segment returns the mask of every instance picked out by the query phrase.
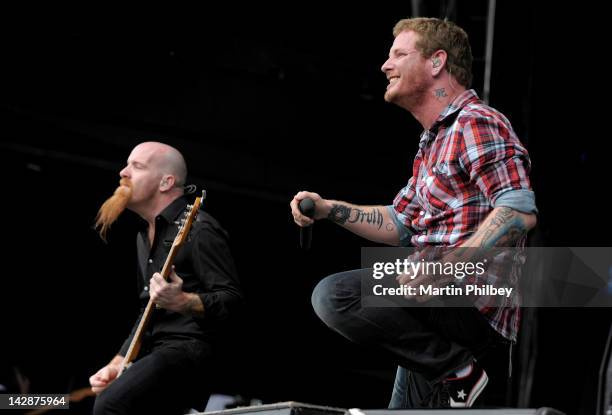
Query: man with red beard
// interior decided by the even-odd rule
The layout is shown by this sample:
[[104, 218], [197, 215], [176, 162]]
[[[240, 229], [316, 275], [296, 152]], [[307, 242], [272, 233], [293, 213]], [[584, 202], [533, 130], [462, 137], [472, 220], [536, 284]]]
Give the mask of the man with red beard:
[[126, 167], [120, 172], [120, 185], [113, 196], [104, 203], [99, 212], [96, 224], [103, 239], [111, 225], [126, 207], [137, 214], [143, 219], [142, 229], [137, 236], [139, 297], [143, 311], [150, 297], [157, 305], [143, 340], [143, 344], [139, 357], [129, 368], [120, 373], [122, 363], [138, 323], [115, 357], [89, 379], [92, 389], [98, 395], [94, 408], [94, 414], [183, 413], [185, 409], [201, 403], [208, 365], [211, 361], [214, 346], [222, 331], [222, 327], [241, 302], [242, 297], [234, 263], [229, 250], [227, 234], [209, 214], [201, 211], [194, 222], [188, 239], [178, 252], [168, 282], [159, 274], [178, 230], [177, 223], [185, 212], [188, 201], [184, 193], [187, 170], [183, 157], [175, 148], [159, 142], [145, 142], [136, 146], [129, 156]]
[[[386, 61], [381, 68], [388, 80], [384, 99], [410, 112], [423, 127], [418, 149], [407, 185], [397, 193], [392, 205], [363, 206], [322, 198], [319, 194], [305, 191], [296, 194], [290, 204], [295, 222], [300, 226], [309, 226], [316, 220], [326, 218], [371, 241], [395, 246], [434, 247], [523, 247], [527, 232], [535, 226], [537, 210], [529, 179], [530, 160], [526, 150], [519, 140], [506, 117], [480, 100], [474, 90], [470, 89], [472, 56], [467, 34], [452, 22], [431, 18], [415, 18], [398, 21], [393, 31], [395, 38]], [[488, 383], [488, 376], [477, 360], [496, 344], [516, 341], [521, 311], [512, 299], [500, 306], [480, 301], [464, 308], [382, 307], [361, 307], [361, 269], [331, 275], [321, 281], [312, 293], [312, 303], [316, 313], [328, 326], [354, 342], [377, 346], [393, 354], [399, 366], [390, 408], [452, 407], [471, 407]], [[416, 288], [430, 276], [399, 274], [395, 288]], [[307, 197], [315, 203], [313, 219], [302, 214], [298, 206]], [[417, 292], [413, 299], [417, 302], [430, 301]]]

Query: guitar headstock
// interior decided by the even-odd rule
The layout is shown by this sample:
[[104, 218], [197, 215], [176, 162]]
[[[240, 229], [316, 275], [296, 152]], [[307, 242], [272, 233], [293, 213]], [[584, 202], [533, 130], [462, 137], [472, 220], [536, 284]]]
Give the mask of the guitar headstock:
[[181, 219], [179, 229], [174, 241], [174, 246], [182, 245], [186, 240], [190, 230], [193, 222], [197, 216], [199, 210], [201, 206], [202, 200], [206, 198], [206, 191], [202, 189], [202, 195], [196, 198], [192, 205], [187, 205], [187, 209], [183, 215]]

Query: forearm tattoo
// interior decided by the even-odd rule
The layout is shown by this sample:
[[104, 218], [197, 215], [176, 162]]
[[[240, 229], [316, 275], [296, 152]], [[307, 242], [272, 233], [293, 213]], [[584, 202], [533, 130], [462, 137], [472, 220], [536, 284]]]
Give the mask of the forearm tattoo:
[[504, 207], [498, 210], [483, 232], [480, 247], [484, 248], [488, 248], [504, 246], [511, 246], [526, 234], [527, 229], [524, 223], [517, 213], [512, 208]]
[[328, 216], [328, 219], [341, 225], [348, 223], [366, 223], [375, 226], [379, 229], [383, 226], [383, 216], [378, 208], [374, 208], [369, 212], [365, 211], [361, 209], [353, 208], [344, 205], [334, 204]]
[[196, 317], [204, 317], [204, 311], [203, 304], [199, 296], [194, 294], [189, 296], [187, 303], [185, 307], [186, 314]]
[[383, 216], [379, 209], [374, 208], [371, 212], [366, 212], [360, 209], [354, 209], [355, 213], [354, 218], [348, 220], [349, 223], [358, 223], [356, 222], [362, 223], [366, 222], [368, 224], [375, 226], [379, 229], [382, 227], [383, 221]]
[[334, 204], [328, 216], [328, 219], [341, 225], [344, 225], [349, 218], [351, 213], [352, 208], [342, 205]]

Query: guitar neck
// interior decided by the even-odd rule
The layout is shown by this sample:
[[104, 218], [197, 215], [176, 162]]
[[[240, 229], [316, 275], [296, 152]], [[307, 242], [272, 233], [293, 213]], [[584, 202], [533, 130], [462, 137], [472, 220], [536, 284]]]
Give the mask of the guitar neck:
[[[151, 298], [150, 298], [144, 311], [138, 326], [135, 332], [121, 367], [120, 373], [132, 364], [138, 355], [141, 347], [143, 333], [148, 324], [154, 308], [154, 304]], [[173, 262], [178, 252], [180, 245], [173, 245], [169, 253], [161, 272], [160, 273], [164, 280], [168, 280], [172, 267]]]
[[143, 333], [151, 317], [154, 304], [150, 298], [140, 320], [139, 324], [135, 332], [125, 357], [120, 367], [119, 376], [124, 370], [128, 368], [138, 355], [141, 347]]
[[[206, 196], [204, 191], [202, 197], [198, 197], [190, 208], [184, 223], [181, 227], [169, 252], [163, 267], [160, 273], [164, 280], [168, 280], [170, 274], [172, 269], [172, 265], [179, 249], [183, 244], [200, 207], [201, 200]], [[139, 354], [142, 343], [143, 334], [150, 320], [154, 307], [154, 303], [150, 297], [146, 306], [122, 364], [119, 371], [119, 375], [132, 364]]]

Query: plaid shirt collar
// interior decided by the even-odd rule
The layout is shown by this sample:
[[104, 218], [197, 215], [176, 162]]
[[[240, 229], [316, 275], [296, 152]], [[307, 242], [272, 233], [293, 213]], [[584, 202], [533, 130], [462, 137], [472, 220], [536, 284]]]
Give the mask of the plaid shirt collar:
[[419, 145], [421, 149], [425, 148], [429, 143], [435, 139], [440, 125], [452, 122], [461, 109], [470, 103], [480, 100], [474, 89], [470, 89], [465, 91], [459, 95], [447, 106], [442, 111], [437, 119], [429, 130], [425, 130], [421, 133]]

